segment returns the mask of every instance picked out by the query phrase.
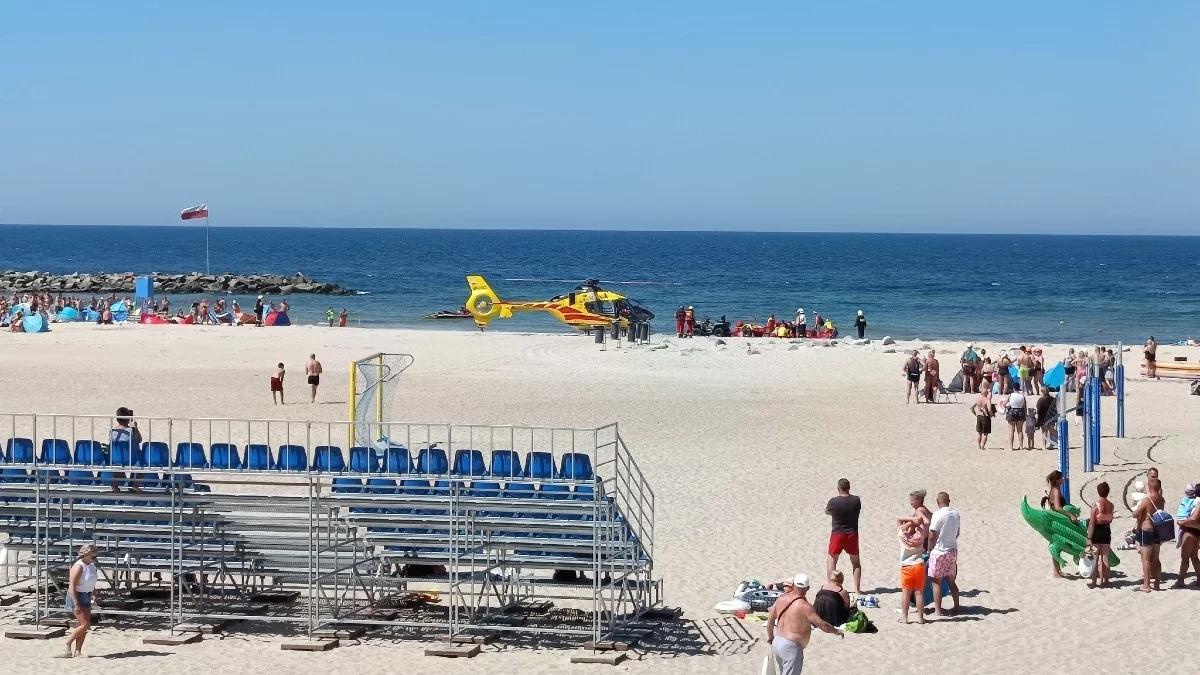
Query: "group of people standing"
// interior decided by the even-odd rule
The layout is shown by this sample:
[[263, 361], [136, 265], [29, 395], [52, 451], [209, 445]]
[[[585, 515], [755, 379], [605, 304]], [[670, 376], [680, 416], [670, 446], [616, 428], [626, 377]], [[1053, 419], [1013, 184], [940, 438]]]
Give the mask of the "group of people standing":
[[[1196, 484], [1188, 484], [1175, 512], [1169, 512], [1157, 468], [1150, 468], [1146, 474], [1145, 489], [1132, 513], [1134, 526], [1125, 539], [1137, 548], [1142, 568], [1142, 584], [1136, 590], [1147, 593], [1162, 590], [1162, 568], [1161, 551], [1163, 544], [1176, 541], [1180, 556], [1179, 570], [1172, 588], [1184, 588], [1189, 571], [1196, 577], [1191, 586], [1200, 589], [1200, 503]], [[1115, 515], [1115, 506], [1109, 498], [1110, 486], [1106, 481], [1096, 485], [1097, 497], [1087, 517], [1087, 538], [1096, 562], [1089, 579], [1089, 588], [1108, 587], [1112, 575], [1108, 561], [1113, 539], [1111, 528]], [[1056, 511], [1076, 522], [1080, 518], [1074, 510], [1068, 508], [1061, 490], [1064, 478], [1061, 471], [1050, 472], [1046, 479], [1048, 490], [1042, 501], [1043, 507]], [[1061, 568], [1057, 559], [1052, 558], [1054, 577], [1062, 577]]]

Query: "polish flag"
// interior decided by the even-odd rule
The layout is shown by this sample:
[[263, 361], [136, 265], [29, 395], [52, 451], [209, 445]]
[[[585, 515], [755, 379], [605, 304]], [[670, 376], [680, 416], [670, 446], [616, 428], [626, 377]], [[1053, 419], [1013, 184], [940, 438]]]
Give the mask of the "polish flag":
[[207, 204], [202, 204], [181, 211], [180, 215], [182, 220], [187, 220], [201, 218], [207, 218], [209, 214], [208, 211]]

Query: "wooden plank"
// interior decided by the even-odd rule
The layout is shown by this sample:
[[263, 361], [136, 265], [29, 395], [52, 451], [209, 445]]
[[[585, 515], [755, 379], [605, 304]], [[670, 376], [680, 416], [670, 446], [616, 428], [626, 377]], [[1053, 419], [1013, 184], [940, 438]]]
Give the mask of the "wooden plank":
[[199, 641], [203, 638], [200, 632], [196, 631], [194, 632], [160, 633], [148, 636], [143, 638], [143, 644], [149, 645], [170, 646], [177, 646], [194, 643]]
[[58, 638], [64, 636], [66, 632], [65, 628], [60, 627], [42, 628], [23, 628], [7, 630], [4, 634], [6, 638], [30, 640], [44, 640]]
[[0, 606], [7, 606], [15, 604], [21, 600], [21, 596], [16, 594], [4, 594], [0, 596]]
[[611, 652], [587, 652], [575, 655], [570, 658], [571, 663], [596, 664], [610, 665], [614, 666], [619, 664], [624, 661], [627, 657], [626, 653], [619, 651], [613, 651]]
[[41, 619], [40, 623], [45, 626], [68, 628], [79, 624], [75, 619], [67, 617], [48, 617]]
[[267, 609], [267, 605], [263, 604], [243, 603], [239, 603], [227, 606], [225, 611], [230, 614], [259, 614], [264, 613]]
[[473, 644], [468, 646], [464, 645], [460, 646], [449, 645], [438, 647], [433, 647], [425, 649], [424, 654], [427, 656], [434, 656], [450, 658], [472, 658], [480, 653], [481, 647], [477, 644]]
[[171, 594], [170, 589], [158, 587], [142, 587], [131, 589], [129, 593], [132, 597], [140, 599], [165, 600], [169, 599]]
[[373, 607], [365, 609], [363, 613], [366, 617], [374, 620], [387, 621], [395, 620], [399, 613], [397, 610], [388, 608], [380, 608]]
[[282, 650], [301, 651], [326, 651], [337, 647], [340, 642], [336, 639], [316, 639], [314, 640], [305, 640], [296, 642], [284, 643], [280, 646]]

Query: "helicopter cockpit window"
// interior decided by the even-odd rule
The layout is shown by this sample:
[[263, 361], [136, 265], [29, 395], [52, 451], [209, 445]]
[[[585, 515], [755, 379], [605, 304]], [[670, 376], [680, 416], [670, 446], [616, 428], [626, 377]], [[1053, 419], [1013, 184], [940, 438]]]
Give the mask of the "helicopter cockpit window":
[[585, 307], [589, 313], [612, 316], [615, 315], [615, 311], [612, 301], [592, 301], [585, 303]]

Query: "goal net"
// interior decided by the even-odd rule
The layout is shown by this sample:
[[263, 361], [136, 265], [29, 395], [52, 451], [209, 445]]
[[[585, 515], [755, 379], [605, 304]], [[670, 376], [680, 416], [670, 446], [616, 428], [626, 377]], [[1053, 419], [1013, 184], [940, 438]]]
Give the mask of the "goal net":
[[389, 445], [385, 423], [389, 421], [394, 396], [400, 374], [414, 363], [414, 357], [408, 354], [379, 353], [354, 361], [351, 365], [350, 419], [354, 424], [349, 446]]

